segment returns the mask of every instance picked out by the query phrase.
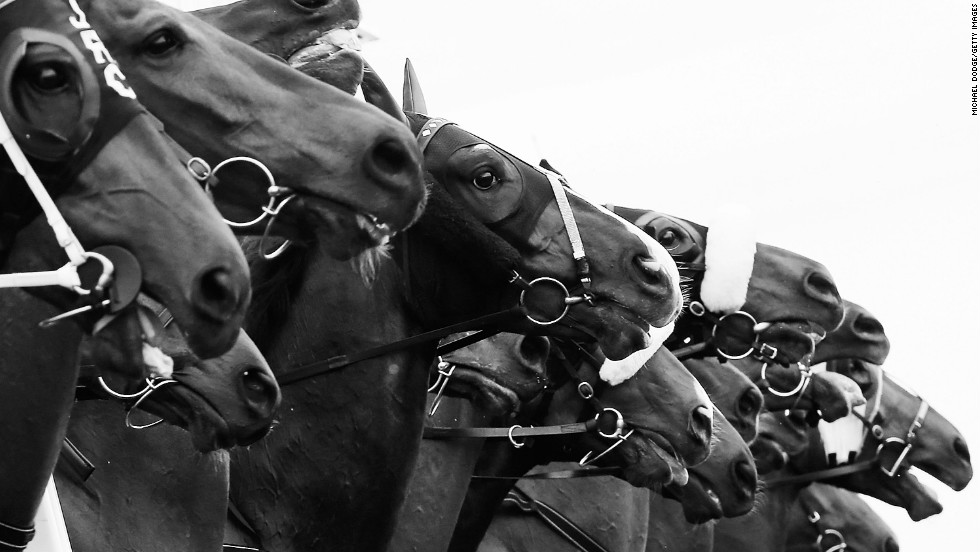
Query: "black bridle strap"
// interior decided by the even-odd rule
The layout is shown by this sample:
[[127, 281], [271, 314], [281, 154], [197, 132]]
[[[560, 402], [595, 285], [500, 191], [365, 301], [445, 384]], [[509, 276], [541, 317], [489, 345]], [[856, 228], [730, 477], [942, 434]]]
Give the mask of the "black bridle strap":
[[558, 480], [591, 477], [606, 476], [615, 476], [620, 474], [622, 469], [618, 467], [597, 467], [595, 468], [557, 470], [533, 473], [515, 476], [493, 475], [472, 475], [471, 479], [492, 480], [514, 480], [514, 481], [526, 479], [537, 480]]
[[536, 427], [532, 426], [528, 427], [514, 426], [509, 428], [499, 427], [453, 427], [427, 426], [423, 428], [423, 438], [435, 440], [441, 440], [461, 438], [509, 438], [514, 439], [532, 437], [562, 435], [585, 433], [594, 430], [599, 423], [594, 419], [586, 422], [558, 425]]
[[772, 487], [804, 483], [809, 483], [870, 470], [878, 465], [877, 459], [873, 459], [823, 470], [790, 476], [777, 477], [765, 480], [767, 487]]
[[523, 512], [536, 515], [546, 524], [566, 539], [581, 552], [607, 552], [606, 548], [596, 541], [582, 529], [566, 517], [547, 504], [531, 497], [515, 486], [503, 500], [503, 505], [511, 505]]
[[62, 464], [71, 471], [84, 483], [88, 480], [96, 469], [93, 463], [66, 437], [62, 441], [61, 449], [59, 454], [58, 463]]
[[523, 310], [517, 306], [505, 310], [427, 332], [377, 347], [364, 350], [355, 353], [338, 355], [322, 360], [299, 366], [284, 374], [277, 374], [276, 378], [280, 386], [291, 384], [337, 370], [358, 362], [387, 354], [418, 345], [432, 342], [452, 334], [476, 329], [481, 330], [487, 329], [522, 314]]

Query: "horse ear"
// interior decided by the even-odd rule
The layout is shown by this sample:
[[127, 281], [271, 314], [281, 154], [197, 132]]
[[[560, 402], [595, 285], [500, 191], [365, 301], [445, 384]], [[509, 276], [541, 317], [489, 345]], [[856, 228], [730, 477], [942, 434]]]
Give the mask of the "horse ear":
[[541, 159], [538, 165], [549, 171], [562, 176], [561, 172], [556, 169], [545, 159]]
[[370, 65], [367, 61], [364, 61], [364, 71], [361, 87], [365, 100], [403, 123], [410, 128], [411, 127], [404, 114], [399, 107], [397, 101], [388, 89], [378, 74]]
[[418, 113], [423, 115], [427, 114], [427, 109], [424, 96], [418, 82], [418, 78], [410, 60], [406, 58], [404, 73], [403, 96], [403, 110]]

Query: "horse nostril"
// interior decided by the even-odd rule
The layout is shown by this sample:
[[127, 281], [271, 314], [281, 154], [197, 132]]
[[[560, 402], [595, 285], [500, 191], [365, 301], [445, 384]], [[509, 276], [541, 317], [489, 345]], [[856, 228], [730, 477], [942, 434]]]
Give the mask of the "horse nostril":
[[519, 354], [524, 359], [526, 367], [534, 368], [536, 372], [544, 373], [544, 364], [550, 353], [550, 343], [546, 337], [540, 336], [524, 336], [520, 339]]
[[692, 411], [690, 419], [689, 432], [695, 442], [706, 449], [710, 447], [710, 443], [712, 432], [712, 411], [704, 405], [700, 405]]
[[419, 165], [416, 161], [416, 158], [401, 141], [389, 138], [385, 138], [379, 142], [367, 152], [364, 158], [364, 168], [366, 172], [377, 180], [379, 184], [389, 188], [409, 188], [418, 172]]
[[222, 267], [216, 267], [204, 271], [197, 276], [192, 293], [192, 301], [200, 313], [220, 323], [226, 322], [237, 314], [242, 295], [240, 286], [229, 269]]
[[966, 442], [962, 438], [958, 437], [953, 441], [953, 449], [957, 456], [958, 456], [963, 460], [968, 463], [970, 462], [970, 454]]
[[804, 280], [804, 290], [807, 296], [818, 301], [831, 305], [840, 309], [841, 316], [843, 316], [843, 303], [835, 284], [828, 273], [818, 270], [813, 270], [807, 274]]
[[879, 339], [884, 336], [884, 331], [880, 321], [873, 317], [862, 314], [855, 317], [852, 325], [852, 329], [855, 334], [872, 340]]
[[751, 499], [754, 495], [757, 484], [757, 475], [755, 467], [752, 463], [744, 460], [740, 460], [732, 466], [732, 475], [739, 493], [743, 499]]
[[761, 391], [756, 387], [750, 387], [740, 395], [737, 404], [738, 411], [741, 416], [745, 418], [755, 418], [760, 412], [764, 401]]
[[885, 541], [883, 551], [886, 552], [900, 552], [900, 548], [898, 542], [894, 539], [890, 537]]
[[280, 399], [280, 391], [277, 383], [260, 369], [255, 367], [241, 371], [242, 388], [245, 399], [252, 405], [260, 411], [263, 416], [270, 415], [272, 411], [278, 403]]
[[652, 258], [638, 255], [632, 260], [643, 282], [649, 285], [660, 285], [666, 283], [667, 275], [662, 263]]

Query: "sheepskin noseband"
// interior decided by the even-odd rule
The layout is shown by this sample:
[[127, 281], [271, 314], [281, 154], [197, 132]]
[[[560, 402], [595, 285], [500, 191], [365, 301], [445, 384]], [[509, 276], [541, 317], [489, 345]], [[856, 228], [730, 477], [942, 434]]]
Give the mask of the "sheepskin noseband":
[[673, 331], [675, 323], [671, 323], [663, 328], [652, 328], [650, 333], [652, 341], [651, 346], [638, 351], [623, 359], [618, 361], [606, 359], [600, 369], [599, 375], [602, 380], [614, 386], [619, 384], [635, 375], [656, 352], [663, 344]]
[[[874, 395], [867, 403], [854, 407], [852, 413], [833, 422], [819, 420], [817, 428], [824, 446], [824, 450], [828, 463], [832, 467], [841, 464], [853, 462], [862, 449], [867, 435], [868, 428], [861, 419], [874, 420], [880, 408], [883, 385], [883, 370], [877, 369], [877, 380]], [[826, 362], [811, 367], [812, 371], [817, 372], [826, 370]]]
[[745, 223], [744, 211], [726, 209], [715, 216], [709, 225], [705, 249], [705, 272], [700, 291], [701, 301], [709, 311], [716, 313], [731, 313], [740, 309], [745, 302], [752, 273], [757, 246], [754, 233]]

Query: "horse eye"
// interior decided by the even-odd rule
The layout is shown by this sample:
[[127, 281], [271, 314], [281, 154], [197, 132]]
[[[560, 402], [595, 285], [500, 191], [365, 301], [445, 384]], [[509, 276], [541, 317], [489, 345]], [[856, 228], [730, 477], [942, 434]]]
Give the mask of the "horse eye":
[[162, 29], [153, 33], [144, 41], [143, 46], [144, 51], [152, 56], [162, 56], [168, 53], [177, 47], [180, 42], [172, 30], [168, 29]]
[[677, 234], [672, 230], [668, 229], [661, 234], [659, 240], [660, 244], [669, 250], [678, 246], [679, 244], [679, 240]]
[[488, 190], [496, 185], [499, 181], [496, 175], [492, 172], [488, 170], [485, 170], [474, 177], [472, 182], [475, 187], [481, 190]]
[[59, 92], [65, 89], [69, 82], [69, 77], [68, 72], [62, 64], [50, 63], [45, 63], [32, 67], [28, 76], [28, 81], [33, 87], [39, 91], [47, 93], [54, 93]]

